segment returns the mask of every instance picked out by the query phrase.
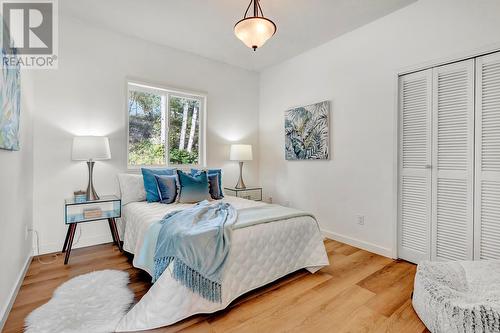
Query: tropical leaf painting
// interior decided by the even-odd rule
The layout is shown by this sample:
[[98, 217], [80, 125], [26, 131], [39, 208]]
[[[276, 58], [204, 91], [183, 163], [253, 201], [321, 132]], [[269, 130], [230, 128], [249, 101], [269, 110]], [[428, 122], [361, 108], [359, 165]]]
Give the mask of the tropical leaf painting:
[[[20, 71], [19, 66], [15, 67], [6, 66], [3, 60], [0, 68], [0, 149], [15, 150], [19, 150], [19, 132], [20, 110]], [[2, 48], [2, 60], [7, 56], [14, 54], [13, 49], [7, 49]], [[3, 28], [6, 29], [5, 25]]]
[[330, 104], [328, 100], [322, 102], [285, 111], [285, 156], [286, 160], [322, 160], [329, 159], [329, 114]]

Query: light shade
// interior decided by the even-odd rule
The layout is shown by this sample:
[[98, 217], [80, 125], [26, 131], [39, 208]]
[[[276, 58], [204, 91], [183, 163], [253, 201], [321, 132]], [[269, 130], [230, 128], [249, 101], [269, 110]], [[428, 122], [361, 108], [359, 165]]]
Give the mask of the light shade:
[[276, 25], [270, 20], [266, 18], [262, 17], [250, 17], [242, 20], [237, 23], [234, 28], [234, 33], [244, 44], [250, 48], [256, 49], [264, 45], [268, 39], [274, 35], [276, 31]]
[[238, 144], [232, 144], [230, 148], [230, 160], [235, 161], [246, 161], [251, 160], [253, 159], [252, 152], [252, 146], [250, 145]]
[[73, 138], [72, 153], [72, 160], [81, 160], [85, 161], [96, 160], [106, 160], [111, 158], [110, 148], [109, 145], [109, 141], [107, 137], [93, 136], [79, 136]]

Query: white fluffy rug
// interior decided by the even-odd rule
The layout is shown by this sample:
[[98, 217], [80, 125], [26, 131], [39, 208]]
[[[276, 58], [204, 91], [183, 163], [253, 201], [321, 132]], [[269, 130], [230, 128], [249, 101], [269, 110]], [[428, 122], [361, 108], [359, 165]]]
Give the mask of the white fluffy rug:
[[56, 289], [51, 300], [33, 311], [25, 320], [26, 332], [31, 333], [53, 333], [57, 332], [74, 333], [104, 333], [113, 332], [119, 321], [129, 308], [133, 300], [133, 293], [127, 286], [129, 279], [127, 272], [114, 270], [103, 270], [81, 275], [66, 282]]

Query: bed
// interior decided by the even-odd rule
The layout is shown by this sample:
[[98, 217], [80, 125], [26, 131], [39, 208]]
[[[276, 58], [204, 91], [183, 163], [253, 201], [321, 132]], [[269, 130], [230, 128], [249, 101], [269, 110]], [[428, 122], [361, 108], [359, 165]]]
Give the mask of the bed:
[[[312, 217], [304, 216], [255, 225], [245, 228], [234, 230], [231, 250], [227, 260], [222, 283], [222, 303], [211, 302], [194, 293], [172, 278], [170, 270], [165, 271], [158, 280], [143, 297], [119, 322], [116, 332], [137, 331], [167, 326], [193, 315], [203, 313], [211, 313], [224, 309], [236, 298], [254, 289], [261, 287], [297, 270], [305, 268], [312, 273], [329, 264], [322, 237], [317, 223]], [[140, 256], [142, 241], [149, 226], [158, 221], [169, 212], [190, 207], [192, 204], [171, 204], [149, 203], [144, 202], [131, 202], [124, 205], [122, 212], [122, 227], [124, 231], [124, 249], [134, 255], [134, 266], [146, 270], [151, 276], [152, 272], [138, 264], [136, 258]], [[234, 197], [225, 197], [224, 201], [234, 206], [237, 210], [267, 204]]]

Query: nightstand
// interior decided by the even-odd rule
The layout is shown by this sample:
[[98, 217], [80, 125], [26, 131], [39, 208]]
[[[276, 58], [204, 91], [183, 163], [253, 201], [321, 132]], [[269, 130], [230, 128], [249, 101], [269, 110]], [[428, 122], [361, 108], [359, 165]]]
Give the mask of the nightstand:
[[260, 187], [246, 187], [245, 189], [241, 189], [232, 187], [225, 187], [224, 189], [224, 193], [230, 196], [233, 196], [256, 201], [262, 201], [262, 188]]
[[108, 195], [106, 196], [102, 196], [97, 200], [84, 201], [80, 202], [74, 200], [74, 198], [66, 199], [64, 212], [65, 218], [65, 224], [69, 225], [62, 252], [66, 252], [64, 264], [67, 264], [69, 259], [75, 232], [77, 224], [102, 220], [107, 220], [109, 225], [113, 241], [118, 247], [120, 251], [123, 251], [115, 219], [121, 217], [121, 199], [113, 195]]

